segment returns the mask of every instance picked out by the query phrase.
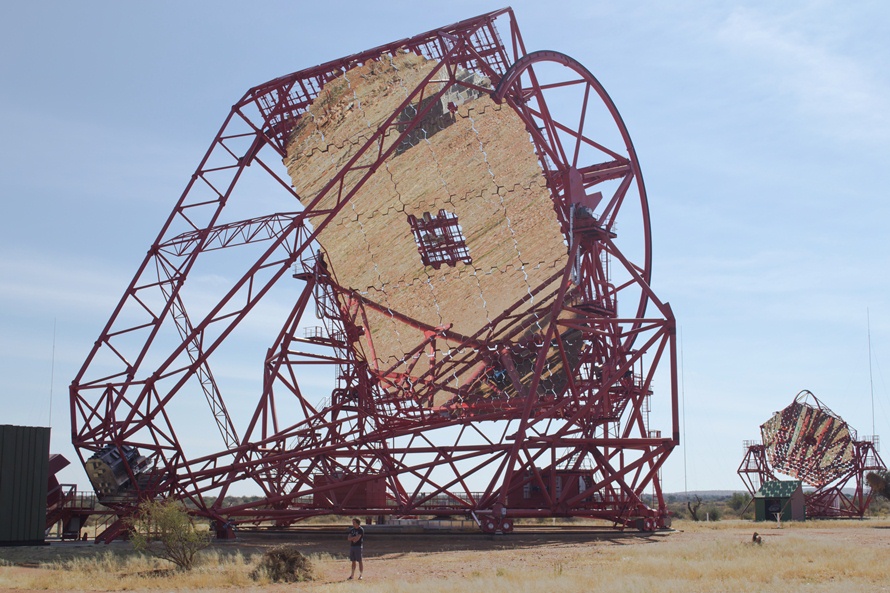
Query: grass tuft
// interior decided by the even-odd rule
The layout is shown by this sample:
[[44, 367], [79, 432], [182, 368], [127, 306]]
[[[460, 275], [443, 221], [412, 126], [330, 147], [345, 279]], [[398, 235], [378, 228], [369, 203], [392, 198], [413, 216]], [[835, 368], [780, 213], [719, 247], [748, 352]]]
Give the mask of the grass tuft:
[[314, 580], [315, 574], [312, 561], [301, 553], [295, 546], [283, 545], [271, 548], [264, 553], [255, 569], [249, 574], [253, 580], [270, 582], [300, 582]]
[[254, 568], [256, 558], [246, 558], [240, 553], [224, 554], [211, 550], [201, 553], [200, 565], [188, 572], [180, 571], [171, 562], [148, 556], [131, 554], [123, 555], [107, 551], [100, 555], [89, 557], [79, 557], [41, 565], [41, 568], [16, 573], [14, 579], [0, 577], [0, 588], [5, 587], [44, 590], [68, 590], [75, 591], [98, 590], [116, 591], [138, 589], [150, 589], [179, 590], [230, 587], [246, 587], [257, 584], [249, 578], [249, 574]]

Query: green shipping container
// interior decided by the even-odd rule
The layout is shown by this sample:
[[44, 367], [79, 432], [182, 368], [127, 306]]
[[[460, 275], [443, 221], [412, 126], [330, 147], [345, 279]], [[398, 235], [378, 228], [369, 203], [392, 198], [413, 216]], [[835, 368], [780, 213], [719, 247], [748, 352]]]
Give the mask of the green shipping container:
[[0, 425], [0, 545], [39, 545], [45, 543], [46, 506], [50, 435], [50, 428]]

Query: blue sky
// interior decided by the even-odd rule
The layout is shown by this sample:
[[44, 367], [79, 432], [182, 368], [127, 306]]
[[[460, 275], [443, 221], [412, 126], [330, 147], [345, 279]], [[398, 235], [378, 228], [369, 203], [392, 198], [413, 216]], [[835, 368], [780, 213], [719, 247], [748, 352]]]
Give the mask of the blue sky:
[[[890, 8], [883, 2], [636, 2], [522, 2], [512, 3], [528, 49], [555, 49], [578, 59], [602, 82], [618, 107], [635, 143], [649, 194], [654, 244], [653, 287], [675, 310], [682, 338], [686, 439], [662, 472], [666, 490], [743, 488], [735, 473], [742, 456], [742, 440], [758, 437], [758, 426], [802, 389], [809, 389], [864, 435], [872, 433], [867, 322], [870, 314], [876, 432], [890, 440], [890, 297], [887, 187], [890, 179]], [[500, 3], [455, 0], [447, 3], [370, 2], [16, 3], [0, 10], [0, 352], [0, 424], [47, 425], [52, 417], [52, 449], [75, 460], [69, 437], [67, 388], [230, 108], [248, 88], [272, 78], [504, 6]], [[666, 403], [655, 397], [653, 427], [668, 428]], [[64, 480], [88, 485], [80, 467], [65, 470]]]

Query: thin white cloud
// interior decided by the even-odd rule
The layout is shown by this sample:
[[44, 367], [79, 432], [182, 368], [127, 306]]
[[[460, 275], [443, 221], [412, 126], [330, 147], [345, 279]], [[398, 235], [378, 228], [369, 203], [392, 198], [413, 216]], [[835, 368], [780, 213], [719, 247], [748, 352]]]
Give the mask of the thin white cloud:
[[[22, 315], [31, 311], [53, 315], [93, 315], [106, 320], [125, 291], [139, 262], [134, 261], [131, 269], [115, 268], [107, 263], [90, 258], [80, 258], [62, 255], [50, 257], [41, 254], [0, 251], [0, 301], [8, 314]], [[234, 279], [212, 274], [201, 275], [196, 273], [191, 275], [188, 288], [189, 302], [198, 311], [207, 311], [229, 289]], [[283, 301], [279, 298], [268, 298], [258, 314], [253, 316], [244, 327], [252, 328], [257, 335], [275, 335], [288, 316], [292, 303]]]
[[[0, 151], [7, 173], [0, 186], [10, 185], [30, 196], [49, 191], [61, 196], [77, 195], [79, 199], [103, 199], [119, 205], [121, 200], [143, 200], [162, 205], [172, 205], [187, 182], [186, 172], [190, 173], [190, 164], [198, 164], [203, 152], [200, 142], [185, 147], [175, 139], [158, 137], [146, 126], [123, 130], [103, 121], [91, 121], [88, 116], [40, 112], [0, 99], [0, 123], [8, 137], [18, 139], [13, 143], [0, 143]], [[34, 163], [44, 163], [42, 175], [26, 175]], [[51, 151], [47, 150], [47, 138], [52, 138]], [[128, 137], [138, 137], [138, 141], [124, 142]], [[9, 209], [15, 204], [4, 204]]]
[[0, 251], [0, 301], [8, 313], [23, 313], [29, 311], [38, 311], [71, 314], [110, 312], [125, 288], [129, 277], [121, 270], [113, 270], [101, 262], [92, 259], [71, 257], [61, 254], [51, 257], [30, 253]]
[[733, 11], [717, 30], [717, 39], [732, 51], [753, 62], [765, 86], [771, 87], [770, 93], [791, 95], [802, 117], [829, 136], [848, 141], [865, 140], [885, 140], [890, 129], [890, 101], [885, 81], [866, 64], [845, 53], [833, 42], [805, 29], [806, 19], [798, 18], [784, 20], [743, 8]]

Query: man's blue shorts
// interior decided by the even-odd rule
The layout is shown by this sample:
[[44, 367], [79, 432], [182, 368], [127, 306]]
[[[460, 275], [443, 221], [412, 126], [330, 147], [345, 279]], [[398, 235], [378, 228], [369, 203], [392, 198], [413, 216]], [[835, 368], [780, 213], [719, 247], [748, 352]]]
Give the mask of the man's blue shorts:
[[355, 562], [362, 561], [362, 546], [350, 546], [349, 560]]

